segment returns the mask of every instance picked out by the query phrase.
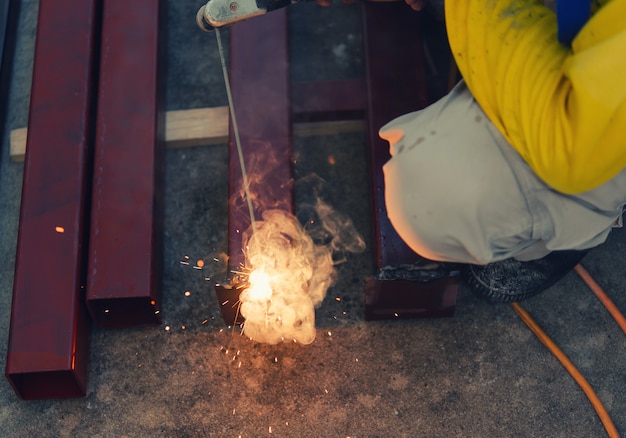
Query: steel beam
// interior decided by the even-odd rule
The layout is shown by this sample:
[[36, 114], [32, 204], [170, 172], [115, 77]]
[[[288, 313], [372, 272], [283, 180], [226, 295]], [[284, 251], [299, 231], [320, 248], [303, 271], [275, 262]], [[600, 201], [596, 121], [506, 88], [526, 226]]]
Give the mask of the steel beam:
[[363, 25], [365, 46], [367, 105], [374, 232], [376, 272], [366, 283], [366, 319], [407, 318], [438, 316], [449, 316], [453, 315], [456, 298], [458, 271], [443, 272], [439, 278], [425, 281], [421, 273], [412, 278], [406, 273], [421, 271], [404, 268], [429, 265], [426, 260], [413, 252], [398, 235], [388, 218], [384, 197], [384, 177], [382, 167], [390, 159], [388, 143], [377, 135], [381, 127], [395, 117], [424, 108], [428, 103], [425, 81], [423, 44], [420, 28], [420, 15], [410, 10], [404, 2], [381, 3], [377, 2], [363, 2]]
[[95, 325], [105, 328], [156, 325], [161, 323], [161, 288], [162, 196], [162, 157], [164, 142], [164, 112], [162, 108], [162, 88], [160, 84], [159, 42], [162, 31], [160, 16], [162, 2], [150, 0], [104, 0], [96, 134], [87, 290], [87, 304]]
[[[238, 24], [230, 29], [230, 81], [244, 160], [250, 183], [250, 191], [255, 195], [254, 216], [261, 220], [262, 210], [270, 208], [280, 208], [293, 212], [291, 123], [289, 99], [289, 74], [287, 34], [287, 10], [280, 10]], [[243, 178], [231, 122], [229, 170], [228, 246], [230, 268], [237, 268], [244, 263], [242, 234], [250, 225], [251, 221], [243, 188]], [[223, 313], [227, 324], [232, 324], [230, 313]]]
[[84, 302], [86, 233], [88, 222], [86, 213], [90, 184], [89, 169], [93, 136], [95, 68], [99, 15], [99, 2], [95, 0], [41, 0], [39, 8], [29, 119], [28, 147], [25, 161], [7, 361], [6, 375], [17, 395], [25, 399], [58, 398], [84, 396], [86, 391], [89, 324]]

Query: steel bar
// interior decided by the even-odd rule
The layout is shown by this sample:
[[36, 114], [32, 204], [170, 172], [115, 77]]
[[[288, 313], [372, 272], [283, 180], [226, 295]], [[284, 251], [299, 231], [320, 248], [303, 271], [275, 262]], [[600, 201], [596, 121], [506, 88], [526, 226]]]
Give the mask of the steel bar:
[[41, 0], [39, 8], [29, 119], [28, 151], [25, 160], [7, 360], [5, 373], [17, 395], [25, 399], [76, 397], [85, 395], [86, 389], [89, 334], [89, 323], [84, 303], [84, 280], [87, 219], [86, 210], [90, 184], [89, 172], [93, 134], [95, 69], [99, 15], [98, 0]]
[[[293, 125], [293, 136], [301, 136], [324, 135], [363, 130], [366, 104], [365, 99], [365, 81], [361, 79], [350, 79], [348, 80], [303, 82], [291, 85], [291, 110]], [[165, 116], [165, 138], [166, 148], [194, 147], [228, 143], [229, 126], [228, 106], [166, 111]], [[23, 161], [26, 147], [27, 128], [20, 128], [11, 130], [11, 160], [18, 162]]]
[[[289, 106], [289, 79], [287, 41], [287, 19], [286, 10], [276, 12], [241, 23], [231, 28], [230, 57], [230, 77], [235, 110], [239, 123], [239, 134], [242, 144], [244, 160], [251, 182], [251, 189], [258, 198], [254, 214], [260, 219], [263, 209], [278, 207], [293, 211], [290, 113]], [[251, 225], [247, 207], [240, 196], [243, 184], [243, 179], [239, 159], [235, 150], [231, 124], [229, 170], [229, 193], [232, 201], [229, 207], [229, 253], [232, 266], [238, 266], [243, 260], [241, 234]], [[258, 175], [264, 175], [263, 180], [255, 181]]]
[[446, 276], [433, 281], [421, 283], [414, 281], [400, 279], [383, 281], [369, 278], [366, 284], [365, 313], [366, 320], [396, 319], [409, 319], [423, 317], [448, 317], [453, 315], [456, 302], [456, 294], [458, 286], [457, 278], [453, 276]]
[[[244, 161], [250, 183], [250, 189], [255, 199], [254, 214], [260, 220], [264, 209], [277, 208], [293, 211], [292, 169], [291, 154], [292, 150], [291, 139], [289, 96], [289, 82], [286, 10], [280, 10], [233, 26], [230, 31], [230, 78], [235, 111], [238, 122]], [[229, 266], [237, 269], [244, 261], [242, 233], [250, 226], [251, 221], [243, 189], [243, 175], [234, 142], [234, 135], [231, 122], [229, 170], [229, 197], [228, 232]], [[227, 313], [223, 315], [227, 324], [232, 324]]]
[[160, 78], [159, 51], [161, 2], [150, 0], [104, 0], [96, 135], [87, 286], [87, 304], [94, 323], [103, 328], [157, 325], [161, 323], [161, 270], [162, 164], [162, 155], [164, 136], [164, 116]]
[[361, 79], [347, 79], [341, 80], [314, 81], [291, 84], [291, 108], [293, 121], [298, 122], [363, 119], [365, 115], [366, 101], [365, 96], [365, 81]]
[[[384, 3], [374, 2], [363, 2], [363, 22], [365, 46], [367, 102], [373, 213], [376, 266], [378, 271], [368, 282], [366, 297], [366, 317], [376, 319], [384, 317], [394, 318], [401, 314], [407, 317], [452, 316], [456, 294], [456, 277], [448, 281], [444, 276], [438, 287], [431, 287], [438, 282], [431, 283], [390, 277], [388, 272], [394, 272], [395, 268], [423, 263], [424, 259], [412, 251], [402, 240], [389, 221], [384, 200], [384, 178], [382, 167], [390, 157], [388, 143], [379, 137], [378, 132], [382, 126], [397, 116], [424, 108], [428, 103], [425, 83], [423, 45], [420, 29], [420, 15], [411, 11], [403, 2]], [[384, 280], [380, 274], [384, 269], [385, 273]], [[456, 270], [449, 273], [456, 276]]]

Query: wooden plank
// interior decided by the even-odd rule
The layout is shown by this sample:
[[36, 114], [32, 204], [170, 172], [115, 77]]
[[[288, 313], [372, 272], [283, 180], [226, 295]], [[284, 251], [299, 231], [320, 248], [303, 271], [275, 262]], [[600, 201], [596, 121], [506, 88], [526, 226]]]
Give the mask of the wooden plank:
[[[219, 107], [169, 111], [165, 112], [165, 148], [181, 148], [224, 144], [228, 143], [228, 106]], [[20, 128], [10, 131], [10, 156], [12, 161], [19, 162], [24, 160], [26, 148], [27, 128]]]
[[[228, 143], [228, 116], [226, 121], [220, 121], [223, 113], [228, 113], [228, 107], [217, 107], [192, 110], [166, 111], [166, 117], [165, 148], [182, 148], [215, 145]], [[293, 137], [304, 137], [330, 135], [345, 133], [362, 132], [367, 128], [364, 120], [330, 120], [317, 122], [302, 122], [293, 124]], [[26, 149], [27, 128], [19, 128], [10, 131], [10, 154], [13, 162], [23, 162]]]
[[27, 145], [27, 137], [28, 129], [25, 127], [11, 130], [10, 135], [10, 157], [12, 161], [17, 162], [23, 162], [25, 158], [26, 151]]
[[87, 291], [87, 304], [94, 323], [103, 328], [157, 325], [161, 322], [161, 287], [162, 177], [163, 117], [159, 68], [160, 2], [152, 0], [103, 0], [103, 11], [97, 121], [94, 163]]
[[86, 219], [86, 197], [89, 192], [89, 176], [88, 171], [93, 133], [93, 110], [94, 60], [97, 49], [95, 42], [98, 17], [97, 0], [42, 0], [40, 4], [34, 62], [29, 121], [28, 151], [25, 161], [6, 372], [7, 377], [18, 396], [25, 399], [76, 397], [86, 395], [89, 324], [83, 298]]
[[187, 110], [167, 111], [165, 118], [166, 122], [165, 135], [166, 146], [173, 148], [192, 147], [219, 144], [226, 144], [228, 141], [229, 111], [227, 106], [222, 107], [191, 109]]
[[[365, 104], [364, 79], [339, 81], [323, 81], [297, 84], [292, 87], [293, 98], [291, 103], [293, 126], [293, 135], [301, 137], [364, 131]], [[228, 106], [168, 111], [165, 115], [165, 142], [167, 148], [179, 148], [224, 144], [228, 142], [229, 123]], [[16, 162], [23, 161], [26, 147], [27, 128], [19, 128], [11, 131], [10, 155], [12, 160]], [[344, 91], [338, 94], [332, 90], [340, 86]]]
[[[261, 203], [255, 205], [255, 216], [259, 218], [262, 210], [266, 208], [278, 208], [293, 211], [290, 113], [289, 108], [289, 84], [287, 26], [287, 11], [283, 9], [233, 26], [230, 31], [230, 80], [244, 159], [251, 185], [250, 190]], [[243, 264], [245, 258], [242, 252], [242, 234], [251, 224], [245, 197], [240, 195], [243, 185], [243, 179], [232, 130], [230, 140], [229, 175], [228, 243], [230, 267], [236, 268]], [[235, 323], [228, 314], [228, 303], [224, 308], [223, 315], [227, 324]]]
[[[425, 84], [423, 44], [420, 29], [420, 15], [412, 11], [402, 2], [389, 3], [363, 2], [363, 24], [365, 45], [366, 79], [368, 106], [368, 123], [372, 187], [372, 198], [376, 265], [379, 272], [368, 282], [366, 297], [366, 317], [379, 319], [383, 317], [393, 318], [400, 314], [410, 317], [431, 316], [452, 316], [456, 294], [456, 287], [451, 287], [447, 281], [443, 281], [440, 287], [434, 289], [422, 280], [410, 281], [402, 277], [394, 278], [394, 273], [402, 271], [395, 268], [420, 264], [425, 260], [412, 251], [399, 236], [389, 221], [384, 200], [384, 178], [382, 167], [390, 159], [388, 143], [379, 137], [378, 132], [383, 125], [396, 117], [425, 107], [428, 103]], [[431, 296], [434, 292], [440, 296], [420, 300], [420, 296]], [[445, 303], [443, 309], [435, 303]]]

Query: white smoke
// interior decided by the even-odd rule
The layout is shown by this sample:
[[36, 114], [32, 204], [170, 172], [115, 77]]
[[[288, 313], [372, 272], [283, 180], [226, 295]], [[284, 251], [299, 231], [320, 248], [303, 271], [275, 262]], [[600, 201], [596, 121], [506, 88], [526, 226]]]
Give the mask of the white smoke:
[[243, 330], [245, 335], [259, 342], [274, 344], [285, 340], [308, 344], [315, 340], [315, 308], [320, 305], [333, 282], [336, 262], [332, 256], [346, 252], [361, 252], [366, 245], [349, 218], [335, 211], [318, 198], [315, 203], [304, 207], [309, 212], [306, 230], [295, 216], [284, 210], [278, 209], [265, 210], [262, 214], [262, 220], [257, 220], [244, 235], [246, 261], [245, 266], [249, 272], [248, 287], [243, 290], [240, 296], [240, 311], [245, 320]]

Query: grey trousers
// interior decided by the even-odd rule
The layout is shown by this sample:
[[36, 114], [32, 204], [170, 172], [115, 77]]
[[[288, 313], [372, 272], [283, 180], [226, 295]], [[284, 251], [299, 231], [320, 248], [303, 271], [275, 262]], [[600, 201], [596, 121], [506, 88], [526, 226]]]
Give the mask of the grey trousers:
[[417, 253], [432, 260], [479, 264], [485, 264], [513, 257], [523, 261], [541, 258], [553, 250], [579, 250], [594, 247], [604, 242], [612, 227], [621, 225], [621, 216], [626, 200], [626, 169], [604, 185], [588, 192], [573, 196], [557, 192], [542, 182], [487, 118], [462, 81], [444, 98], [423, 110], [401, 116], [380, 129], [380, 136], [389, 141], [392, 158], [384, 165], [386, 204], [390, 220], [402, 239]]

